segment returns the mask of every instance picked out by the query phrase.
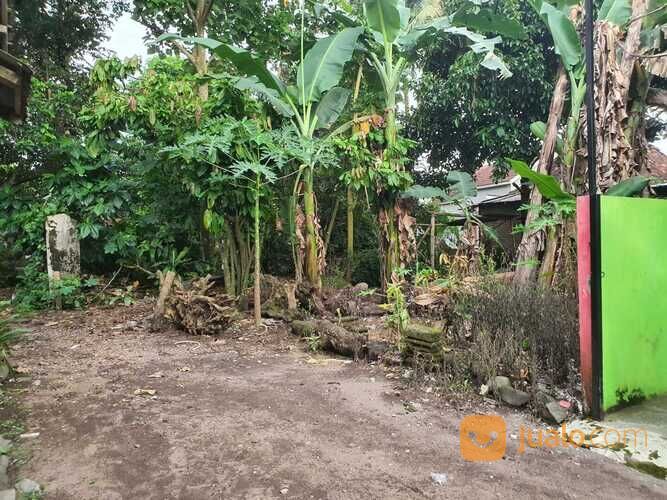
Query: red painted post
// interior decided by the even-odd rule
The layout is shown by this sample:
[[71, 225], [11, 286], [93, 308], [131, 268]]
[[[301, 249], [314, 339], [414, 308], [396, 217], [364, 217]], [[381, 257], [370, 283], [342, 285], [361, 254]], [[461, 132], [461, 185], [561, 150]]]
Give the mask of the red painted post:
[[585, 403], [588, 410], [592, 409], [593, 399], [593, 366], [591, 307], [591, 267], [590, 240], [591, 236], [590, 227], [590, 208], [589, 195], [577, 197], [576, 219], [577, 223], [577, 247], [578, 281], [579, 325], [580, 347], [580, 366]]

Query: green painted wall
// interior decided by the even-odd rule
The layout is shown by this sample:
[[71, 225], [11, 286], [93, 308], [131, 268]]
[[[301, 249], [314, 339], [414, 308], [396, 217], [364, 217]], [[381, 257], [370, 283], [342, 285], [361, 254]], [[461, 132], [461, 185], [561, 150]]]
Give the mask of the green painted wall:
[[603, 197], [601, 201], [602, 330], [602, 408], [606, 410], [624, 403], [619, 391], [630, 393], [637, 391], [647, 397], [667, 392], [667, 201], [641, 198]]

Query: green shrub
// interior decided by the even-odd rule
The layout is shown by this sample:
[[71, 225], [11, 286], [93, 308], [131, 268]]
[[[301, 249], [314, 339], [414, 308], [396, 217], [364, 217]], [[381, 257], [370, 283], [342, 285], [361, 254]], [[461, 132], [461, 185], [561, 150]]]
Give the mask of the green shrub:
[[25, 266], [19, 276], [15, 294], [14, 305], [17, 311], [24, 312], [54, 308], [58, 296], [61, 300], [63, 310], [83, 307], [85, 300], [83, 292], [84, 285], [79, 278], [64, 278], [50, 285], [47, 273], [43, 271], [39, 263], [32, 261]]

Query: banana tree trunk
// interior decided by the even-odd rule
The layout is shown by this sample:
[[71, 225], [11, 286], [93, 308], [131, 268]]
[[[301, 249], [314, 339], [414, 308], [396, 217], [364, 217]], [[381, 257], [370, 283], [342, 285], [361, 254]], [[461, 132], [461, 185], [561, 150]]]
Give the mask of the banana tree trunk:
[[387, 284], [392, 282], [391, 277], [394, 270], [400, 267], [400, 242], [394, 206], [380, 208], [379, 219], [380, 227], [382, 231], [380, 237], [381, 241], [380, 248], [382, 257], [381, 270], [381, 282], [383, 289], [386, 289]]
[[647, 10], [647, 0], [632, 0], [632, 20], [628, 26], [622, 41], [623, 33], [607, 23], [598, 23], [596, 27], [595, 46], [596, 69], [595, 90], [596, 103], [597, 154], [598, 184], [603, 192], [613, 185], [642, 171], [645, 164], [645, 157], [640, 153], [646, 149], [643, 122], [649, 85], [648, 75], [638, 62], [636, 54], [640, 51], [641, 25]]
[[[397, 201], [387, 200], [381, 208], [378, 218], [383, 234], [380, 236], [382, 241], [380, 247], [382, 256], [381, 275], [381, 281], [382, 289], [386, 290], [387, 284], [391, 282], [391, 276], [395, 269], [399, 268], [401, 264], [401, 245], [399, 233], [397, 214], [401, 212]], [[395, 146], [397, 142], [397, 130], [395, 100], [395, 95], [390, 95], [386, 102], [385, 119], [385, 138], [387, 150], [392, 150]], [[394, 168], [399, 168], [396, 164]]]
[[[206, 38], [207, 34], [206, 27], [211, 8], [212, 0], [198, 0], [194, 10], [190, 9], [190, 14], [194, 24], [196, 36], [202, 38]], [[196, 45], [193, 49], [192, 54], [197, 72], [199, 76], [205, 76], [208, 70], [208, 56], [207, 51], [203, 46]], [[208, 83], [204, 82], [198, 86], [198, 95], [202, 102], [208, 100], [209, 94], [209, 90]]]
[[320, 240], [317, 221], [315, 199], [313, 187], [313, 170], [311, 166], [307, 166], [305, 173], [304, 212], [306, 221], [306, 257], [305, 261], [306, 271], [306, 277], [310, 284], [317, 289], [321, 289], [320, 256], [319, 240]]
[[[531, 230], [530, 226], [535, 222], [539, 215], [537, 208], [531, 208], [526, 215], [526, 220], [524, 225], [528, 228], [524, 233], [517, 251], [516, 262], [517, 266], [514, 276], [515, 283], [527, 283], [534, 280], [538, 269], [536, 265], [540, 253], [544, 247], [545, 237], [544, 232], [540, 230]], [[551, 102], [544, 141], [540, 154], [538, 168], [540, 173], [549, 174], [552, 169], [552, 165], [558, 134], [558, 128], [563, 110], [568, 88], [568, 76], [562, 65], [559, 69], [558, 76]], [[529, 203], [531, 207], [537, 207], [542, 203], [543, 199], [538, 189], [533, 187], [531, 191]]]
[[436, 239], [436, 221], [435, 214], [431, 214], [430, 227], [430, 265], [431, 269], [435, 269], [435, 261]]

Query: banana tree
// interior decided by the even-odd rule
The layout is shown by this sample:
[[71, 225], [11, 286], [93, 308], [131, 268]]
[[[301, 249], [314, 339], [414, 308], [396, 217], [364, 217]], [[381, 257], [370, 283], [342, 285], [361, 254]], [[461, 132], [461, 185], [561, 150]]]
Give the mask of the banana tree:
[[317, 41], [306, 54], [304, 47], [304, 12], [302, 8], [301, 25], [300, 60], [295, 84], [287, 85], [268, 69], [266, 62], [244, 49], [206, 38], [186, 37], [170, 34], [162, 36], [159, 41], [178, 39], [185, 43], [204, 46], [221, 59], [231, 62], [243, 76], [237, 79], [235, 85], [238, 89], [251, 91], [261, 97], [280, 114], [293, 122], [309, 151], [303, 151], [299, 156], [302, 162], [298, 167], [297, 180], [294, 185], [296, 195], [303, 180], [303, 209], [305, 216], [305, 274], [309, 282], [316, 288], [321, 288], [321, 274], [325, 261], [321, 251], [323, 247], [319, 230], [313, 185], [320, 148], [312, 146], [316, 131], [330, 129], [340, 116], [350, 96], [350, 91], [338, 86], [343, 74], [345, 65], [352, 57], [363, 28], [359, 27], [346, 28], [335, 34]]
[[[642, 38], [649, 38], [640, 28], [652, 19], [647, 11], [647, 3], [627, 0], [605, 0], [598, 11], [594, 38], [596, 65], [600, 72], [596, 77], [597, 137], [590, 139], [598, 141], [598, 184], [604, 190], [641, 170], [640, 162], [632, 161], [636, 151], [641, 151], [645, 139], [635, 125], [644, 119], [630, 120], [634, 112], [633, 99], [644, 110], [648, 88], [646, 71], [635, 62]], [[577, 31], [582, 15], [581, 1], [575, 0], [529, 0], [530, 4], [543, 20], [552, 36], [555, 51], [560, 57], [561, 63], [547, 123], [538, 122], [531, 125], [532, 133], [544, 141], [537, 168], [541, 174], [559, 171], [559, 180], [567, 191], [578, 193], [585, 191], [583, 166], [585, 162], [578, 152], [586, 138], [581, 129], [586, 83], [583, 37]], [[539, 275], [545, 284], [552, 282], [558, 266], [555, 253], [565, 254], [558, 248], [571, 239], [563, 225], [548, 228], [546, 233], [537, 221], [542, 203], [542, 195], [537, 187], [532, 191], [521, 243], [517, 253], [516, 282], [527, 282]], [[562, 128], [560, 123], [569, 86], [569, 114]], [[541, 268], [524, 264], [537, 262], [543, 249]], [[558, 170], [551, 166], [557, 153]], [[618, 47], [624, 47], [623, 51], [617, 52]]]
[[[397, 155], [396, 147], [398, 140], [396, 112], [397, 108], [397, 95], [406, 70], [414, 63], [414, 51], [423, 39], [441, 33], [463, 37], [468, 41], [471, 50], [483, 56], [480, 64], [488, 69], [499, 72], [501, 78], [511, 77], [511, 72], [494, 50], [503, 39], [499, 36], [489, 38], [475, 31], [492, 32], [519, 38], [525, 36], [520, 24], [505, 18], [484, 7], [485, 0], [464, 3], [454, 15], [443, 15], [439, 8], [440, 2], [422, 2], [420, 8], [412, 10], [406, 6], [404, 0], [365, 0], [363, 7], [363, 23], [369, 32], [369, 61], [382, 82], [385, 105], [385, 138], [386, 144], [385, 159], [395, 171], [404, 171], [403, 163]], [[400, 234], [401, 220], [407, 216], [406, 209], [402, 206], [398, 194], [408, 186], [403, 184], [392, 192], [385, 192], [379, 218], [384, 229], [383, 244], [383, 285], [389, 281], [393, 269], [406, 264], [404, 257], [411, 253], [401, 249], [401, 240], [406, 241]]]

